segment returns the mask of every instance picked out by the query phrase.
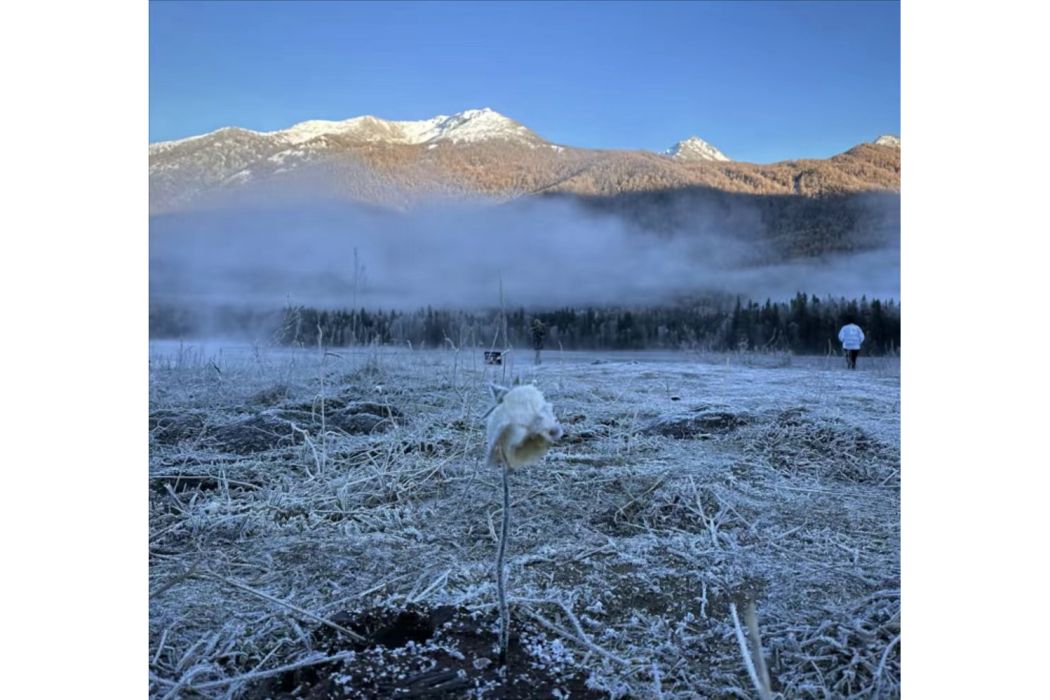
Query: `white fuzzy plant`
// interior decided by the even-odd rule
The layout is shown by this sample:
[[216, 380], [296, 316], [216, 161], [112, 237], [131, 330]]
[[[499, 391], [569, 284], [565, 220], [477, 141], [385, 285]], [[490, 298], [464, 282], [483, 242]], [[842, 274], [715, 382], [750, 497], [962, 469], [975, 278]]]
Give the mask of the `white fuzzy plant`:
[[509, 470], [536, 462], [543, 458], [550, 446], [562, 437], [563, 429], [555, 416], [551, 405], [534, 385], [521, 385], [510, 388], [490, 384], [495, 404], [487, 414], [487, 437], [486, 460], [489, 466], [501, 465], [503, 494], [502, 524], [497, 559], [497, 586], [500, 614], [499, 661], [501, 668], [505, 668], [508, 650], [510, 617], [506, 596], [505, 556], [510, 522]]

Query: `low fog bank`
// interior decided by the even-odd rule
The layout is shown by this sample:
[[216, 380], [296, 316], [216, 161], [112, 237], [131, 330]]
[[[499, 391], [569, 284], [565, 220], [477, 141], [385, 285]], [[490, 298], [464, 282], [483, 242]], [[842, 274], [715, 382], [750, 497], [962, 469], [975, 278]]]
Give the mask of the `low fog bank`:
[[534, 308], [591, 305], [657, 305], [704, 294], [735, 294], [754, 299], [784, 299], [800, 291], [821, 296], [900, 298], [899, 244], [862, 252], [756, 265], [756, 261], [774, 259], [761, 215], [743, 205], [694, 211], [680, 233], [656, 236], [627, 217], [595, 212], [566, 199], [530, 199], [499, 205], [477, 202], [433, 204], [401, 213], [340, 202], [229, 208], [153, 216], [150, 222], [150, 305], [249, 309], [264, 314], [289, 304], [331, 308], [413, 309], [423, 307], [472, 309], [498, 307], [501, 280], [506, 305]]

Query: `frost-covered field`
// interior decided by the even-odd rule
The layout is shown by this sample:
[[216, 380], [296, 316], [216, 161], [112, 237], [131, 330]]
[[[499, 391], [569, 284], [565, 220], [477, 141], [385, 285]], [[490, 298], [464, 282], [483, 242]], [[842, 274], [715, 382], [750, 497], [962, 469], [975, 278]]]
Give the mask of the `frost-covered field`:
[[[860, 357], [858, 372], [847, 372], [840, 358], [670, 353], [546, 353], [540, 367], [523, 351], [507, 367], [484, 366], [478, 350], [357, 349], [336, 351], [155, 343], [150, 357], [150, 670], [154, 697], [607, 697], [758, 697], [738, 643], [731, 607], [742, 613], [753, 603], [774, 692], [784, 697], [897, 697], [900, 677], [899, 458], [900, 396], [897, 360]], [[494, 566], [501, 499], [499, 473], [481, 465], [489, 382], [519, 377], [543, 389], [568, 433], [542, 464], [512, 473], [512, 525], [508, 559], [513, 621], [509, 679], [503, 687], [494, 666], [497, 625]]]

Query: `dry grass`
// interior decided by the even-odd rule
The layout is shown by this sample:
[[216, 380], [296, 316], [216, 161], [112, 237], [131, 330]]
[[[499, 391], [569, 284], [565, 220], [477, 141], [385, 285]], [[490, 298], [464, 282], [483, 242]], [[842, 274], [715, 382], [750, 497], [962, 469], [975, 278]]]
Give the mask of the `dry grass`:
[[[851, 373], [806, 361], [764, 368], [737, 361], [593, 361], [581, 355], [550, 353], [539, 368], [522, 362], [518, 373], [540, 385], [570, 433], [542, 464], [511, 474], [514, 517], [508, 563], [514, 617], [548, 640], [535, 643], [535, 663], [552, 665], [552, 643], [560, 639], [556, 664], [585, 674], [591, 687], [606, 694], [672, 698], [756, 696], [738, 645], [731, 609], [755, 604], [773, 694], [782, 697], [898, 697], [900, 674], [899, 506], [899, 379], [891, 367]], [[345, 627], [336, 613], [415, 605], [446, 605], [483, 614], [496, 643], [495, 582], [492, 566], [501, 508], [499, 474], [480, 465], [485, 439], [479, 418], [489, 406], [486, 381], [507, 381], [503, 368], [484, 366], [471, 350], [418, 352], [377, 348], [330, 353], [265, 349], [217, 352], [183, 347], [151, 357], [150, 558], [151, 600], [149, 664], [154, 697], [239, 697], [262, 679], [329, 660], [317, 634]], [[324, 385], [325, 424], [300, 415], [292, 438], [275, 437], [271, 449], [241, 452], [220, 439], [228, 427], [265, 415], [278, 423], [320, 404]], [[367, 404], [392, 409], [382, 433], [340, 429], [340, 412]], [[699, 415], [738, 415], [696, 435], [662, 435], [651, 426]]]

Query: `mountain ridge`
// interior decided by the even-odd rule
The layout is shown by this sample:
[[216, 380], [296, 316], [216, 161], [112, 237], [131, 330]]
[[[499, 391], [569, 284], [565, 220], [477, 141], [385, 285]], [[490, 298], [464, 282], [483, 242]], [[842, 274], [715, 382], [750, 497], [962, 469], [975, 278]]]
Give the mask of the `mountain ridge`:
[[295, 196], [307, 192], [385, 206], [405, 207], [423, 198], [474, 196], [505, 199], [544, 193], [566, 192], [582, 195], [603, 195], [702, 186], [733, 192], [811, 196], [877, 190], [899, 191], [900, 149], [883, 137], [827, 159], [801, 159], [762, 165], [732, 161], [718, 149], [694, 135], [662, 154], [639, 150], [589, 149], [551, 143], [516, 121], [486, 107], [418, 121], [389, 121], [366, 115], [341, 121], [311, 120], [269, 133], [228, 126], [203, 135], [150, 144], [150, 211], [159, 212], [189, 208], [256, 186], [278, 196]]

